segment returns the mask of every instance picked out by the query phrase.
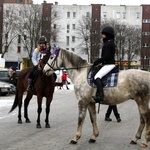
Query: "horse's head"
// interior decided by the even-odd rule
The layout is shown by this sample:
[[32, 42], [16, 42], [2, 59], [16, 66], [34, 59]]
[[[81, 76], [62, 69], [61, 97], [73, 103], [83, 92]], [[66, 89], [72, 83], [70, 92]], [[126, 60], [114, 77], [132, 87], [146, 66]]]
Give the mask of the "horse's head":
[[59, 58], [60, 48], [56, 48], [58, 49], [54, 49], [51, 55], [50, 56], [50, 57], [43, 69], [43, 72], [48, 76], [54, 73], [56, 69], [57, 70], [60, 69], [60, 64], [59, 66], [60, 62], [59, 64], [60, 60]]

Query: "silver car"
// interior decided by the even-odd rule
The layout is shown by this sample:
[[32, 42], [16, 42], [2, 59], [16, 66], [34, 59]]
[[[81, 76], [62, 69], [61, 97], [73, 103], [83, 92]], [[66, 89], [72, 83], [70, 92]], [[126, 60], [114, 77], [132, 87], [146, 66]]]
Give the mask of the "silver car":
[[0, 96], [10, 94], [14, 94], [16, 91], [16, 87], [12, 84], [6, 82], [0, 81]]

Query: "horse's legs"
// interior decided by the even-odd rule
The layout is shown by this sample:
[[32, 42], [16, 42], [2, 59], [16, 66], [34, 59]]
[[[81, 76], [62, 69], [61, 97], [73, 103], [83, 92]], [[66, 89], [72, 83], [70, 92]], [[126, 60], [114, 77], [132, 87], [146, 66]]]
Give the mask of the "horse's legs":
[[21, 116], [22, 118], [21, 114], [22, 100], [23, 95], [23, 91], [19, 91], [18, 89], [18, 123], [21, 124], [22, 124], [22, 121]]
[[87, 109], [87, 105], [84, 104], [84, 101], [79, 101], [78, 106], [79, 111], [78, 122], [77, 132], [73, 139], [71, 140], [70, 144], [76, 144], [79, 139], [80, 139], [82, 131], [82, 127], [85, 119]]
[[26, 119], [26, 123], [30, 123], [31, 122], [29, 118], [28, 117], [28, 106], [31, 99], [33, 95], [34, 94], [28, 93], [27, 94], [27, 95], [24, 101], [24, 118]]
[[89, 143], [94, 143], [96, 141], [96, 137], [100, 134], [99, 133], [97, 125], [96, 116], [96, 112], [95, 103], [90, 103], [88, 106], [89, 113], [91, 121], [93, 128], [93, 134], [90, 140], [89, 139]]
[[140, 124], [137, 132], [135, 136], [135, 139], [133, 140], [131, 140], [130, 144], [137, 144], [137, 142], [140, 138], [141, 140], [141, 137], [143, 130], [145, 126], [145, 122], [143, 117], [140, 113]]
[[48, 97], [46, 100], [46, 110], [45, 108], [46, 115], [45, 124], [46, 122], [45, 127], [46, 128], [50, 128], [49, 119], [50, 105], [52, 98], [53, 97]]
[[136, 132], [135, 140], [133, 140], [132, 139], [131, 144], [136, 144], [138, 139], [142, 138], [141, 137], [141, 135], [145, 126], [146, 123], [146, 133], [145, 135], [146, 141], [145, 141], [141, 143], [141, 147], [147, 147], [147, 145], [150, 140], [150, 129], [149, 131], [147, 127], [150, 125], [148, 125], [150, 121], [149, 115], [150, 115], [148, 107], [148, 103], [145, 103], [141, 104], [139, 100], [137, 103], [139, 108], [140, 116], [140, 123], [137, 133]]
[[147, 147], [148, 143], [149, 141], [150, 143], [150, 110], [149, 108], [146, 114], [145, 113], [146, 121], [146, 129], [145, 138], [146, 140], [145, 141], [141, 143], [141, 147]]
[[38, 112], [37, 125], [36, 127], [39, 128], [41, 128], [40, 119], [40, 115], [42, 111], [42, 97], [38, 95], [37, 98], [38, 103], [38, 107], [37, 112]]

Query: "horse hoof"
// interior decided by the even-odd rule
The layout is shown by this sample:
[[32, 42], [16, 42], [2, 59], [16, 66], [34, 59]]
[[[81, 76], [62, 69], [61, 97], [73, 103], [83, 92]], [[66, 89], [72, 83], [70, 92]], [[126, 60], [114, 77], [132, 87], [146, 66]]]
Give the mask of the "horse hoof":
[[147, 147], [147, 144], [143, 143], [141, 143], [140, 147], [144, 148]]
[[41, 125], [37, 124], [36, 127], [37, 128], [41, 128]]
[[91, 139], [90, 138], [89, 143], [95, 143], [97, 141], [93, 139]]
[[32, 122], [28, 119], [27, 121], [26, 119], [26, 123], [30, 123]]
[[130, 144], [137, 144], [137, 142], [136, 142], [132, 140], [131, 140]]
[[18, 120], [18, 124], [22, 124], [22, 120]]
[[50, 128], [50, 126], [51, 125], [47, 124], [46, 123], [45, 128]]
[[70, 144], [77, 144], [77, 142], [73, 140], [72, 141], [71, 139]]

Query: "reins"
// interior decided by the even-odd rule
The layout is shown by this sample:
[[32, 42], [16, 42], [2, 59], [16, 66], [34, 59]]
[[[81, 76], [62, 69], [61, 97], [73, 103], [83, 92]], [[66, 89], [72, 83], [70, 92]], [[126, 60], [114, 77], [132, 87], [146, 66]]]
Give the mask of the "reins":
[[[91, 65], [86, 65], [88, 66], [78, 67], [66, 68], [64, 69], [67, 70], [77, 69], [77, 70], [81, 68], [87, 68], [93, 66]], [[63, 69], [59, 68], [61, 69], [58, 70], [65, 70]], [[53, 70], [57, 70], [59, 69], [55, 69]]]

